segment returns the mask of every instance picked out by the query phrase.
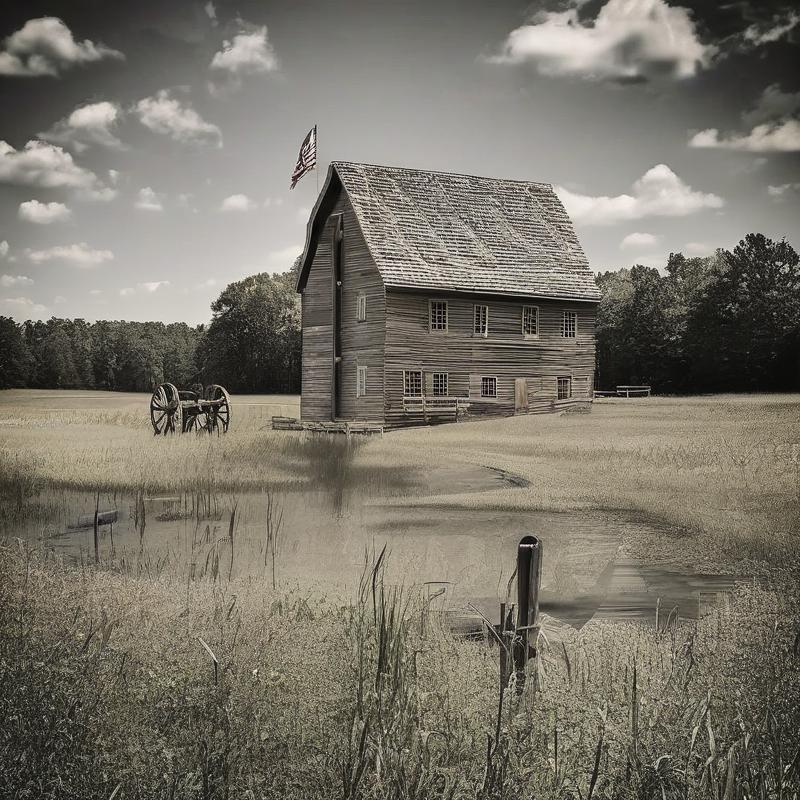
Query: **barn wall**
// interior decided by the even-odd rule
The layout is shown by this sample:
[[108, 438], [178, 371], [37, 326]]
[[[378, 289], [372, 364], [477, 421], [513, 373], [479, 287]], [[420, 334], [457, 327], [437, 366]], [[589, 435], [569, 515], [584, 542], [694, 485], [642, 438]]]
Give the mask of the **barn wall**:
[[[301, 416], [303, 420], [331, 420], [332, 371], [334, 331], [333, 326], [333, 262], [336, 216], [344, 214], [344, 254], [341, 317], [341, 379], [339, 419], [382, 421], [384, 405], [383, 363], [385, 319], [385, 294], [382, 281], [366, 245], [354, 212], [345, 192], [341, 191], [322, 230], [303, 294], [303, 354]], [[365, 396], [356, 398], [357, 366], [367, 366], [367, 391]], [[363, 292], [366, 296], [366, 321], [357, 321], [357, 296]]]
[[[549, 411], [591, 398], [595, 365], [595, 342], [594, 331], [596, 308], [595, 304], [547, 300], [501, 300], [388, 291], [385, 366], [386, 403], [385, 414], [388, 426], [413, 423], [402, 411], [403, 371], [407, 369], [449, 373], [449, 395], [469, 398], [471, 416], [515, 414], [515, 378], [527, 378], [528, 412]], [[448, 300], [448, 332], [429, 332], [429, 303], [431, 299]], [[522, 332], [522, 305], [536, 305], [539, 309], [539, 338], [525, 338]], [[473, 334], [473, 307], [476, 302], [489, 306], [489, 332], [486, 338]], [[563, 310], [577, 311], [577, 338], [565, 339], [561, 335]], [[479, 398], [481, 375], [497, 376], [497, 400]], [[572, 377], [572, 399], [557, 401], [557, 377]]]

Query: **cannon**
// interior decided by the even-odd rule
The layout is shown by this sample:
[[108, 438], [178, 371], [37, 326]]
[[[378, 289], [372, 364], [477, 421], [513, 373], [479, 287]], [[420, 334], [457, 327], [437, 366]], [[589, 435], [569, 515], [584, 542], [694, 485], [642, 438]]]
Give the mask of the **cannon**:
[[154, 390], [150, 403], [150, 415], [155, 435], [165, 435], [177, 432], [185, 433], [190, 432], [226, 433], [229, 427], [231, 418], [231, 407], [230, 396], [224, 387], [214, 384], [204, 388], [199, 387], [199, 391], [177, 389], [172, 383], [163, 383]]

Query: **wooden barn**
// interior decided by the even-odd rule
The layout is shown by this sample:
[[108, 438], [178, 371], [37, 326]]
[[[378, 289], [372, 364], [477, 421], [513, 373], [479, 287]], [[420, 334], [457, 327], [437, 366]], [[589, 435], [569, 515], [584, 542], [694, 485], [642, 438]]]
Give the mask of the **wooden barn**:
[[333, 161], [310, 218], [297, 287], [302, 296], [302, 422], [367, 421], [389, 427], [482, 416], [551, 411], [591, 399], [595, 361], [594, 323], [599, 294], [586, 258], [566, 212], [549, 184]]

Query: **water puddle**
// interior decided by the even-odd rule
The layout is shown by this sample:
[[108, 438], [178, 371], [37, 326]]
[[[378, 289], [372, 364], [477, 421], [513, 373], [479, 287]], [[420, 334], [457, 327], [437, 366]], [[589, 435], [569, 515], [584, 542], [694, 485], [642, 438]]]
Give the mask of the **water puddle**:
[[[595, 618], [615, 620], [653, 620], [657, 604], [665, 615], [675, 608], [681, 617], [696, 618], [734, 585], [732, 576], [695, 574], [669, 565], [653, 566], [623, 557], [619, 548], [627, 533], [664, 537], [671, 534], [642, 521], [602, 512], [526, 512], [448, 505], [444, 496], [435, 506], [414, 504], [413, 499], [453, 493], [484, 492], [521, 483], [515, 476], [480, 466], [452, 465], [429, 472], [407, 472], [366, 493], [353, 488], [359, 481], [320, 482], [309, 469], [303, 482], [278, 491], [246, 494], [137, 496], [100, 494], [99, 510], [108, 514], [99, 530], [99, 559], [120, 569], [156, 575], [163, 571], [188, 579], [246, 577], [283, 587], [308, 587], [332, 597], [352, 595], [368, 559], [387, 547], [387, 580], [423, 588], [450, 617], [455, 627], [475, 628], [481, 614], [496, 623], [501, 601], [506, 599], [515, 562], [517, 544], [522, 535], [533, 534], [543, 542], [542, 611], [576, 628]], [[43, 520], [18, 522], [6, 533], [36, 542], [80, 563], [95, 560], [93, 524], [96, 496], [66, 491], [47, 497], [51, 511]]]

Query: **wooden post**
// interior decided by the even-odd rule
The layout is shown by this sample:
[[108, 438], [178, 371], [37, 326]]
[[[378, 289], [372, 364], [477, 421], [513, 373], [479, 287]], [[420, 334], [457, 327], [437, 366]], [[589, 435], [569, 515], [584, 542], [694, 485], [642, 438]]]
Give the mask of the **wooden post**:
[[517, 553], [517, 577], [518, 601], [516, 634], [514, 652], [514, 663], [517, 680], [517, 691], [521, 693], [525, 684], [525, 672], [528, 659], [536, 657], [536, 643], [539, 627], [539, 612], [538, 608], [542, 561], [542, 543], [535, 537], [530, 535], [522, 538], [519, 543]]
[[99, 491], [96, 494], [96, 506], [94, 514], [93, 525], [95, 560], [95, 564], [99, 564], [99, 526], [98, 522], [99, 506]]

